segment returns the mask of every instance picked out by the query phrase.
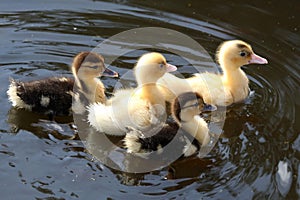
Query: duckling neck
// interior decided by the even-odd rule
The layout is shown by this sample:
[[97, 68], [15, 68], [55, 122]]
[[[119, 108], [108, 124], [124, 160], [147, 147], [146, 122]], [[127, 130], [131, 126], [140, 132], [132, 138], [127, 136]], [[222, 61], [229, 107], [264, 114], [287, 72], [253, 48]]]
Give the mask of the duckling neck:
[[249, 81], [246, 75], [241, 68], [237, 68], [233, 70], [226, 70], [226, 68], [225, 68], [223, 73], [222, 80], [224, 87], [228, 88], [230, 91], [232, 95], [235, 102], [239, 101], [243, 99], [248, 95], [249, 89], [248, 83]]
[[248, 84], [248, 79], [246, 75], [243, 71], [242, 69], [238, 68], [239, 69], [231, 70], [224, 70], [223, 77], [223, 83], [226, 85], [232, 86], [239, 85], [245, 83], [243, 84]]
[[84, 93], [86, 97], [89, 101], [91, 103], [95, 102], [99, 102], [103, 103], [105, 100], [104, 86], [102, 82], [97, 78], [83, 78], [85, 79], [79, 78], [77, 76], [75, 83], [76, 83], [78, 88]]

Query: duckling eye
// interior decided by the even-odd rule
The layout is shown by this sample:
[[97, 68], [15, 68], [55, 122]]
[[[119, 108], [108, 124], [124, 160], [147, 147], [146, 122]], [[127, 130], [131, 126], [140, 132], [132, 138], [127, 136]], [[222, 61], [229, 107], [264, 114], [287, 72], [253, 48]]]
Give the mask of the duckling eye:
[[97, 69], [99, 67], [96, 65], [92, 65], [94, 66], [88, 66], [93, 69]]
[[164, 66], [164, 64], [162, 63], [158, 65], [160, 66], [158, 67], [163, 68]]
[[191, 105], [185, 106], [181, 109], [184, 109], [194, 107], [198, 107], [199, 105], [199, 103], [196, 103]]
[[242, 51], [241, 53], [240, 51], [240, 56], [244, 57], [245, 56], [247, 55], [246, 52]]
[[193, 107], [198, 107], [199, 105], [199, 103], [196, 103], [191, 106]]

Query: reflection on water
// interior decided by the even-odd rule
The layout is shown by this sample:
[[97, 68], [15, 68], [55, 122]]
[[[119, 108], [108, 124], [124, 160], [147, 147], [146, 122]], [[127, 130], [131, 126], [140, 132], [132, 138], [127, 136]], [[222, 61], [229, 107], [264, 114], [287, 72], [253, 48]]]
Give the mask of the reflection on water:
[[[264, 1], [239, 2], [234, 0], [229, 2], [178, 1], [142, 2], [133, 0], [108, 2], [75, 0], [70, 4], [55, 0], [47, 3], [31, 0], [24, 4], [13, 0], [8, 4], [0, 1], [0, 20], [1, 34], [0, 65], [1, 69], [0, 80], [0, 101], [2, 105], [0, 121], [0, 156], [1, 162], [0, 189], [3, 199], [61, 198], [65, 199], [134, 198], [138, 197], [143, 198], [159, 197], [164, 199], [179, 198], [248, 199], [300, 199], [299, 162], [300, 141], [299, 108], [300, 63], [299, 52], [300, 37], [299, 32], [299, 2], [295, 0], [286, 2]], [[248, 65], [244, 69], [250, 80], [250, 86], [253, 93], [245, 102], [228, 107], [224, 130], [224, 137], [219, 140], [213, 151], [204, 158], [193, 157], [179, 160], [162, 169], [143, 174], [123, 173], [104, 166], [88, 153], [82, 142], [78, 139], [71, 119], [61, 118], [52, 123], [42, 116], [11, 108], [5, 92], [9, 83], [8, 77], [23, 80], [29, 80], [56, 75], [70, 75], [69, 66], [73, 56], [81, 51], [89, 51], [105, 39], [128, 29], [148, 26], [155, 26], [173, 29], [188, 35], [197, 41], [213, 56], [216, 48], [221, 41], [235, 38], [242, 39], [250, 43], [256, 52], [269, 59], [269, 66]], [[117, 59], [110, 66], [122, 75], [133, 66], [137, 57], [145, 50], [140, 50]], [[170, 62], [176, 64], [184, 75], [189, 76], [191, 72], [186, 62], [170, 54], [166, 54]], [[110, 93], [117, 80], [104, 78], [103, 81]], [[189, 51], [182, 47], [178, 47], [182, 51]]]

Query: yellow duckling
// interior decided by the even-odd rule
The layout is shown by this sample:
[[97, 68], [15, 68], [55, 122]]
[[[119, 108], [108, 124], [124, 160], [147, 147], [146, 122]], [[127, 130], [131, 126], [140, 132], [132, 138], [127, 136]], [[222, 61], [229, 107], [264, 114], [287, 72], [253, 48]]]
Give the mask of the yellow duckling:
[[137, 81], [138, 87], [133, 89], [118, 90], [111, 99], [107, 101], [106, 105], [99, 103], [92, 104], [88, 109], [88, 119], [90, 123], [96, 130], [112, 135], [124, 135], [126, 131], [126, 127], [129, 126], [137, 128], [144, 131], [148, 130], [152, 130], [165, 122], [166, 117], [165, 106], [165, 101], [163, 96], [157, 86], [155, 82], [167, 72], [176, 71], [176, 67], [167, 63], [165, 57], [159, 53], [153, 52], [142, 55], [138, 61], [134, 70], [135, 76]]
[[233, 103], [239, 102], [245, 99], [249, 93], [249, 81], [241, 66], [251, 64], [267, 64], [268, 62], [266, 59], [259, 56], [254, 53], [250, 45], [240, 40], [234, 40], [230, 41], [226, 41], [219, 46], [216, 56], [224, 74], [216, 74], [205, 72], [207, 73], [195, 74], [192, 78], [182, 79], [178, 78], [171, 74], [167, 74], [157, 82], [168, 88], [172, 93], [163, 89], [162, 90], [167, 101], [171, 101], [176, 96], [184, 92], [191, 91], [199, 93], [203, 96], [205, 102], [210, 104], [222, 106], [227, 106]]
[[[48, 115], [51, 120], [55, 116], [61, 116], [70, 115], [72, 112], [72, 106], [75, 113], [81, 114], [85, 109], [84, 105], [82, 105], [82, 101], [87, 101], [88, 103], [95, 102], [105, 103], [106, 99], [104, 92], [104, 86], [100, 80], [96, 77], [103, 76], [110, 76], [115, 77], [119, 74], [106, 68], [105, 68], [103, 56], [92, 52], [82, 52], [75, 56], [72, 66], [72, 71], [75, 78], [65, 77], [52, 77], [40, 80], [26, 82], [22, 82], [11, 80], [11, 81], [7, 94], [14, 107]], [[72, 97], [73, 99], [73, 107], [72, 104]]]
[[206, 145], [210, 141], [210, 137], [208, 128], [207, 123], [198, 115], [205, 111], [211, 111], [215, 109], [215, 108], [209, 105], [205, 104], [201, 96], [196, 93], [191, 92], [187, 92], [182, 94], [175, 98], [172, 104], [171, 109], [172, 117], [177, 122], [167, 122], [163, 127], [157, 134], [150, 137], [145, 137], [143, 133], [139, 130], [135, 129], [131, 127], [128, 127], [128, 132], [123, 140], [125, 148], [127, 148], [127, 152], [135, 154], [138, 153], [148, 153], [152, 151], [157, 151], [161, 153], [163, 147], [169, 144], [175, 137], [180, 127], [185, 130], [190, 134], [195, 137], [195, 139], [192, 144], [184, 138], [180, 137], [176, 139], [176, 144], [179, 145], [175, 147], [183, 146], [182, 152], [185, 157], [193, 154], [200, 150], [200, 145]]

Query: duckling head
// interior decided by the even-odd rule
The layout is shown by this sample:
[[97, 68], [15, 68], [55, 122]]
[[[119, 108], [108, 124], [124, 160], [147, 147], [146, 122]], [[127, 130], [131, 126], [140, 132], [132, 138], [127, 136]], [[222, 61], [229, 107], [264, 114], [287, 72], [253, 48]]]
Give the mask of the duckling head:
[[267, 64], [268, 62], [266, 59], [254, 53], [250, 45], [243, 41], [239, 40], [230, 40], [232, 41], [227, 41], [221, 44], [218, 48], [216, 58], [217, 56], [217, 60], [221, 66], [224, 70], [232, 70], [239, 69], [241, 66], [249, 64]]
[[105, 67], [104, 60], [104, 58], [100, 55], [96, 53], [92, 52], [82, 52], [75, 56], [72, 66], [72, 71], [75, 77], [77, 77], [80, 79], [85, 79], [87, 80], [102, 76], [117, 77], [118, 77], [118, 73], [109, 69]]
[[139, 85], [143, 84], [152, 83], [156, 83], [157, 80], [162, 77], [165, 73], [175, 71], [177, 70], [176, 66], [167, 63], [165, 58], [162, 54], [154, 52], [150, 53], [148, 53], [141, 56], [136, 65], [135, 70], [135, 74], [137, 82]]
[[206, 104], [203, 99], [198, 93], [191, 92], [187, 92], [182, 94], [175, 98], [172, 104], [172, 110], [171, 110], [173, 117], [178, 123], [191, 121], [194, 116], [206, 111], [213, 111], [217, 108], [216, 107], [211, 105]]

